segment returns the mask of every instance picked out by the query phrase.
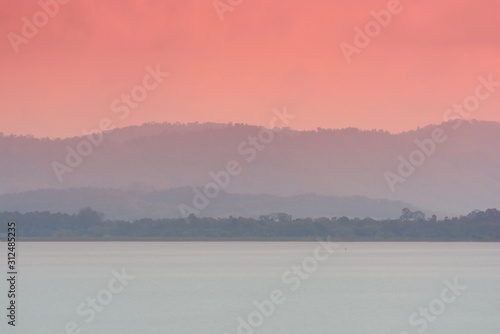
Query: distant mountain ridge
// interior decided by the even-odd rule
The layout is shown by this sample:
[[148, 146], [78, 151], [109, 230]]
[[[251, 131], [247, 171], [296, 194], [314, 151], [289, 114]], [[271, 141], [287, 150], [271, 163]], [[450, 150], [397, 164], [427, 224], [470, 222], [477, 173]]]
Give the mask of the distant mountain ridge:
[[[380, 131], [362, 131], [352, 128], [337, 130], [296, 131], [287, 128], [273, 132], [272, 140], [265, 145], [252, 146], [250, 138], [257, 138], [263, 127], [238, 124], [151, 124], [114, 130], [104, 133], [102, 142], [90, 148], [80, 143], [90, 140], [86, 136], [53, 140], [28, 137], [0, 136], [0, 194], [16, 193], [42, 189], [103, 188], [127, 189], [132, 188], [161, 191], [183, 187], [200, 187], [212, 181], [209, 173], [223, 171], [229, 161], [237, 161], [242, 172], [232, 178], [225, 191], [245, 195], [267, 194], [282, 197], [310, 194], [329, 196], [359, 196], [405, 202], [422, 209], [447, 213], [465, 214], [473, 210], [500, 206], [500, 153], [497, 146], [500, 141], [500, 124], [494, 122], [464, 121], [459, 129], [454, 129], [454, 121], [397, 134]], [[423, 155], [424, 159], [403, 182], [398, 182], [393, 193], [385, 176], [388, 171], [396, 175], [402, 160], [418, 159], [419, 155], [411, 153], [421, 150], [414, 141], [426, 142], [437, 129], [441, 129], [448, 140], [437, 144], [431, 155]], [[60, 183], [53, 168], [54, 162], [67, 166], [68, 150], [79, 150], [89, 154], [81, 157], [80, 163], [63, 174]], [[4, 202], [0, 210], [9, 210], [13, 202]], [[192, 192], [186, 199], [188, 205], [192, 199]]]
[[[8, 194], [0, 195], [0, 211], [9, 211], [28, 212], [41, 211], [58, 212], [71, 214], [76, 213], [82, 208], [89, 207], [105, 214], [106, 219], [117, 219], [129, 221], [144, 218], [178, 218], [182, 216], [178, 206], [183, 203], [188, 203], [192, 200], [193, 192], [191, 188], [180, 188], [161, 191], [153, 191], [92, 188], [80, 188], [59, 190], [54, 189], [31, 191], [15, 194]], [[255, 195], [231, 194], [223, 192], [196, 216], [203, 217], [250, 217], [257, 218], [262, 215], [267, 215], [279, 212], [285, 212], [296, 218], [315, 217], [344, 217], [399, 218], [403, 207], [413, 208], [410, 204], [399, 201], [377, 200], [358, 196], [350, 197], [323, 196], [312, 194], [306, 194], [287, 197], [281, 197], [270, 195]]]

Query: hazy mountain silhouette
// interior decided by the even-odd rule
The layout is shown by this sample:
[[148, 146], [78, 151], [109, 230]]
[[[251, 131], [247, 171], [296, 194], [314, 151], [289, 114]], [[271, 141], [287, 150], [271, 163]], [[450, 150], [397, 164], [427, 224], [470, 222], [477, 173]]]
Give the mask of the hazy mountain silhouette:
[[[500, 202], [500, 154], [498, 147], [500, 140], [500, 123], [471, 121], [462, 123], [458, 129], [454, 129], [454, 121], [399, 134], [392, 134], [381, 131], [361, 131], [353, 128], [338, 130], [297, 131], [286, 129], [274, 132], [274, 138], [262, 136], [268, 142], [253, 149], [249, 137], [256, 137], [263, 128], [238, 124], [150, 124], [113, 130], [104, 134], [102, 143], [97, 146], [92, 144], [90, 153], [70, 172], [62, 173], [60, 183], [52, 165], [54, 161], [67, 166], [68, 150], [87, 149], [90, 142], [85, 136], [53, 140], [28, 137], [0, 136], [0, 194], [15, 193], [38, 189], [101, 188], [114, 188], [128, 190], [124, 192], [101, 190], [103, 203], [118, 201], [121, 196], [127, 198], [126, 207], [130, 206], [131, 189], [140, 189], [144, 194], [182, 187], [202, 186], [213, 180], [208, 173], [225, 170], [228, 161], [238, 161], [242, 172], [232, 177], [225, 191], [232, 193], [253, 195], [266, 194], [281, 196], [291, 196], [303, 194], [316, 194], [328, 196], [356, 196], [403, 201], [427, 210], [465, 214], [475, 209], [497, 207]], [[430, 155], [423, 154], [424, 160], [404, 182], [395, 184], [393, 193], [384, 175], [388, 171], [398, 175], [399, 155], [408, 160], [412, 152], [419, 149], [414, 140], [427, 141], [438, 127], [448, 137], [445, 142], [436, 144]], [[220, 198], [227, 196], [229, 200], [212, 213], [224, 214], [264, 211], [273, 209], [265, 206], [266, 200], [250, 210], [245, 207], [236, 208], [238, 196], [222, 194]], [[8, 210], [22, 205], [34, 193], [20, 194], [14, 202], [2, 197], [0, 210]], [[52, 205], [46, 204], [55, 210], [64, 196], [52, 191], [44, 195], [46, 202], [53, 200]], [[178, 202], [191, 205], [194, 194], [190, 187], [184, 200]], [[159, 206], [158, 212], [168, 215], [177, 209], [173, 208]], [[201, 214], [211, 215], [218, 197]], [[246, 206], [255, 197], [247, 196], [241, 202]], [[384, 202], [382, 212], [389, 212], [389, 202]], [[137, 211], [154, 209], [147, 204]], [[358, 216], [363, 216], [362, 204]], [[328, 213], [328, 209], [314, 209]], [[78, 144], [87, 139], [87, 145]], [[119, 212], [111, 209], [103, 212]], [[96, 197], [101, 196], [93, 190]]]
[[[182, 216], [178, 206], [182, 203], [191, 203], [194, 191], [190, 188], [180, 188], [162, 191], [125, 190], [94, 188], [79, 188], [75, 189], [30, 191], [21, 193], [0, 195], [0, 212], [5, 210], [22, 212], [43, 211], [70, 213], [77, 213], [81, 208], [90, 207], [105, 214], [106, 218], [113, 219], [133, 220], [143, 218], [177, 218]], [[279, 197], [271, 195], [253, 195], [231, 194], [223, 192], [216, 198], [203, 210], [197, 215], [205, 217], [255, 217], [280, 212], [286, 212], [296, 218], [303, 217], [346, 217], [398, 218], [401, 214], [401, 208], [406, 207], [413, 208], [408, 204], [400, 201], [376, 200], [358, 196], [348, 197], [324, 196], [308, 194], [286, 197]]]

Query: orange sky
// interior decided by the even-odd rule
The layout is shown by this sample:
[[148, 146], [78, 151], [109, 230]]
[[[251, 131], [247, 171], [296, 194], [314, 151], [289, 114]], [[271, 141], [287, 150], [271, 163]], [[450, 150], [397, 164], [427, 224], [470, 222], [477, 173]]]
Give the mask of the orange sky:
[[[286, 106], [296, 117], [290, 127], [300, 129], [356, 127], [366, 129], [378, 128], [392, 131], [402, 131], [442, 121], [445, 110], [474, 92], [478, 76], [491, 74], [500, 82], [500, 2], [496, 0], [441, 0], [401, 0], [402, 12], [392, 17], [392, 21], [348, 64], [339, 46], [342, 41], [353, 45], [354, 26], [364, 27], [372, 18], [370, 12], [385, 9], [389, 1], [367, 0], [350, 1], [340, 0], [243, 0], [220, 20], [211, 0], [74, 0], [60, 6], [58, 12], [25, 44], [20, 44], [16, 53], [9, 40], [9, 32], [21, 35], [22, 17], [32, 18], [41, 8], [37, 1], [0, 0], [0, 132], [60, 137], [79, 135], [83, 129], [95, 129], [102, 118], [109, 118], [119, 127], [153, 121], [162, 122], [241, 122], [268, 126], [273, 107]], [[154, 68], [157, 64], [170, 75], [121, 121], [111, 108], [112, 102], [142, 82], [148, 65]], [[500, 121], [500, 89], [483, 103], [472, 117], [479, 119]]]

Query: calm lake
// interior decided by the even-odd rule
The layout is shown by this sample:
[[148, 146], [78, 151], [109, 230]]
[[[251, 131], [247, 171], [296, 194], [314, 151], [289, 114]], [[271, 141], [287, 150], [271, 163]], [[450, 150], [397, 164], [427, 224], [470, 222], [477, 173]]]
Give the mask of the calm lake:
[[[16, 328], [7, 325], [7, 293], [9, 289], [6, 278], [0, 283], [3, 311], [0, 333], [37, 333], [150, 334], [222, 334], [226, 333], [295, 334], [342, 334], [459, 333], [500, 334], [500, 243], [336, 243], [294, 242], [37, 242], [19, 242], [17, 246], [17, 279]], [[0, 243], [4, 272], [6, 277], [6, 243]]]

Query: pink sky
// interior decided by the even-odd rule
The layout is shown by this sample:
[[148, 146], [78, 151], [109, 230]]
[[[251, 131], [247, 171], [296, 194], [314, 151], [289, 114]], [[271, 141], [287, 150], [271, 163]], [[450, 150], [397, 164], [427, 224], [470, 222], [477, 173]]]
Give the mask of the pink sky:
[[[297, 115], [290, 127], [300, 129], [356, 127], [367, 129], [375, 128], [398, 132], [443, 121], [443, 112], [454, 103], [460, 103], [475, 91], [478, 76], [490, 75], [500, 82], [500, 2], [496, 0], [441, 0], [401, 0], [402, 10], [361, 53], [353, 55], [349, 65], [338, 46], [342, 42], [353, 44], [355, 26], [362, 27], [371, 20], [370, 12], [386, 8], [388, 1], [368, 0], [348, 1], [244, 0], [220, 21], [211, 0], [72, 0], [59, 8], [59, 12], [26, 44], [21, 44], [16, 54], [7, 37], [12, 32], [21, 35], [22, 17], [30, 18], [41, 9], [37, 1], [0, 0], [0, 131], [6, 134], [32, 134], [36, 136], [61, 137], [80, 135], [82, 130], [96, 128], [102, 118], [109, 118], [119, 127], [147, 122], [240, 122], [267, 126], [273, 115], [271, 108], [287, 106], [288, 111]], [[111, 109], [111, 102], [142, 82], [147, 66], [157, 66], [171, 74], [122, 120]], [[500, 87], [497, 92], [482, 103], [472, 118], [500, 121]]]

